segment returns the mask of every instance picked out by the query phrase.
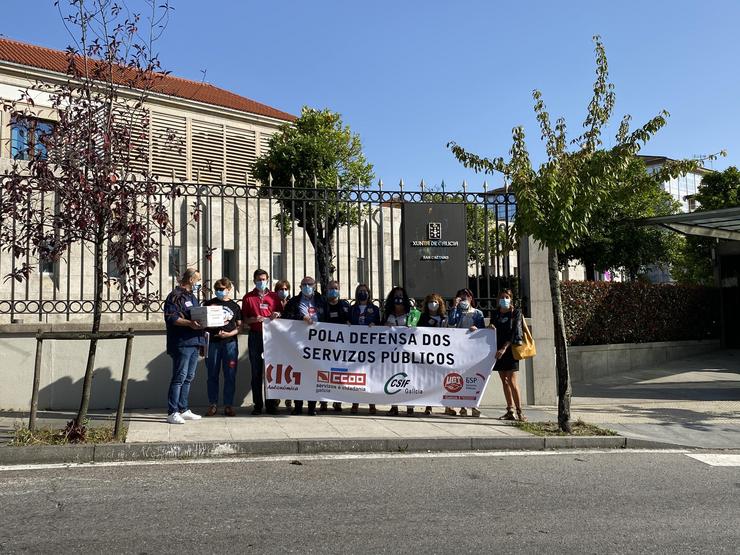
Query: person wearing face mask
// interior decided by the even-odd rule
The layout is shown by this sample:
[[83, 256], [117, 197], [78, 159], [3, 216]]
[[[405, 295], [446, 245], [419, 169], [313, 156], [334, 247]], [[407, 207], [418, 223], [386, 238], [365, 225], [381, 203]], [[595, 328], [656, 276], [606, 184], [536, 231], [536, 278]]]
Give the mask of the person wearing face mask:
[[235, 390], [235, 382], [238, 360], [238, 341], [237, 337], [241, 326], [241, 311], [239, 306], [232, 300], [231, 295], [233, 284], [229, 279], [224, 277], [214, 283], [215, 297], [203, 302], [203, 306], [219, 306], [223, 308], [225, 325], [221, 327], [207, 329], [210, 335], [210, 343], [206, 360], [206, 366], [208, 374], [207, 387], [209, 406], [206, 416], [214, 416], [217, 412], [219, 392], [219, 379], [222, 369], [224, 376], [223, 394], [224, 410], [224, 415], [232, 417], [236, 415], [233, 407]]
[[[465, 288], [458, 291], [453, 302], [453, 306], [448, 319], [448, 327], [467, 329], [473, 331], [485, 327], [485, 322], [483, 313], [476, 306], [474, 297], [470, 289]], [[453, 417], [456, 413], [452, 407], [446, 407], [445, 414]], [[463, 407], [459, 409], [459, 416], [467, 416], [467, 409]], [[472, 415], [476, 417], [480, 416], [480, 411], [476, 408], [472, 408]]]
[[[386, 299], [384, 307], [384, 319], [382, 325], [389, 326], [409, 326], [409, 317], [411, 310], [411, 301], [406, 291], [403, 287], [397, 286], [390, 291]], [[397, 405], [392, 405], [390, 409], [386, 414], [389, 416], [397, 416], [399, 412]], [[407, 406], [406, 413], [407, 416], [414, 416], [414, 406]]]
[[[285, 280], [280, 280], [276, 282], [274, 288], [274, 292], [278, 297], [280, 301], [281, 307], [279, 312], [284, 312], [285, 307], [291, 295], [290, 294], [291, 286], [289, 281]], [[289, 398], [284, 401], [286, 408], [292, 408], [292, 402]], [[279, 401], [278, 399], [276, 406], [279, 406]]]
[[263, 356], [264, 348], [262, 329], [263, 322], [280, 316], [282, 307], [278, 296], [270, 290], [269, 275], [265, 270], [257, 269], [253, 274], [254, 289], [243, 297], [241, 310], [243, 325], [248, 328], [248, 351], [251, 369], [251, 387], [254, 405], [252, 415], [260, 415], [265, 407], [268, 414], [277, 414], [277, 400], [268, 400], [265, 406], [263, 388], [264, 362]]
[[[447, 327], [447, 315], [445, 302], [439, 294], [434, 294], [427, 295], [423, 302], [422, 313], [418, 323], [418, 327], [430, 327], [443, 328]], [[432, 406], [425, 406], [424, 415], [432, 415]]]
[[[496, 329], [497, 344], [496, 361], [493, 369], [498, 371], [502, 384], [507, 406], [506, 413], [499, 418], [503, 420], [513, 420], [526, 421], [527, 419], [523, 414], [521, 406], [521, 394], [517, 380], [517, 375], [519, 362], [512, 355], [511, 344], [521, 344], [523, 336], [521, 310], [515, 309], [513, 302], [513, 295], [511, 289], [505, 289], [499, 293], [497, 301], [497, 308], [491, 315], [490, 326]], [[513, 414], [516, 409], [516, 418]]]
[[189, 394], [191, 384], [195, 376], [200, 350], [204, 343], [203, 330], [199, 323], [191, 319], [191, 309], [199, 306], [198, 296], [201, 286], [201, 279], [198, 270], [190, 268], [182, 274], [179, 285], [167, 296], [164, 305], [164, 316], [167, 332], [167, 353], [172, 358], [173, 366], [172, 377], [168, 391], [168, 412], [167, 423], [172, 424], [184, 424], [188, 420], [199, 420], [201, 416], [193, 413], [189, 408]]
[[290, 293], [291, 286], [289, 281], [285, 280], [280, 280], [276, 282], [274, 288], [274, 292], [278, 297], [280, 301], [281, 307], [281, 312], [284, 311], [286, 305], [291, 296]]
[[[337, 324], [345, 324], [349, 323], [350, 311], [350, 305], [347, 300], [341, 299], [339, 281], [333, 280], [327, 284], [326, 296], [327, 312], [326, 322]], [[334, 402], [332, 406], [335, 412], [342, 412], [342, 402]], [[319, 412], [326, 412], [328, 409], [328, 403], [322, 400], [319, 407]]]
[[[372, 295], [369, 287], [365, 284], [360, 284], [356, 287], [353, 305], [351, 305], [349, 321], [350, 325], [370, 326], [379, 325], [381, 321], [380, 310], [377, 305], [372, 302]], [[357, 414], [359, 410], [359, 403], [353, 403], [351, 409], [351, 414]], [[375, 404], [369, 404], [369, 414], [374, 415], [377, 411]]]
[[[314, 279], [309, 276], [305, 276], [301, 282], [301, 292], [289, 300], [283, 313], [283, 317], [287, 319], [300, 320], [304, 321], [308, 326], [318, 322], [326, 322], [328, 317], [327, 303], [323, 296], [318, 293], [315, 289], [316, 284]], [[302, 414], [303, 410], [303, 400], [296, 400], [291, 414], [298, 415]], [[317, 414], [316, 409], [316, 401], [309, 400], [307, 414], [314, 417]]]

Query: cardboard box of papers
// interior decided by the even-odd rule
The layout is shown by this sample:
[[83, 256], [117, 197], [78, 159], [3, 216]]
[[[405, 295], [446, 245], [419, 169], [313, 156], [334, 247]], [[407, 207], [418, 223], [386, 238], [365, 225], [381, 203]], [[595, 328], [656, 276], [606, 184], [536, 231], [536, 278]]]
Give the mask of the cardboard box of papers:
[[192, 320], [199, 322], [202, 327], [207, 328], [211, 328], [220, 327], [225, 325], [224, 314], [224, 309], [220, 306], [202, 306], [198, 307], [192, 308], [190, 312]]

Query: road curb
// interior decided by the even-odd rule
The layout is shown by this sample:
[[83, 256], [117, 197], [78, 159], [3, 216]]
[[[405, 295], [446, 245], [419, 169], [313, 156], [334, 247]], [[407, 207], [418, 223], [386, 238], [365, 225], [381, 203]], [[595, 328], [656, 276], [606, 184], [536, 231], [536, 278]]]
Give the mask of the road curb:
[[333, 453], [379, 453], [514, 450], [587, 449], [622, 449], [626, 448], [669, 449], [683, 446], [618, 436], [531, 436], [521, 437], [504, 436], [498, 437], [372, 438], [256, 440], [234, 441], [202, 441], [175, 443], [136, 443], [48, 446], [0, 447], [0, 465], [40, 464], [49, 463], [87, 463], [121, 461], [161, 460], [274, 455], [291, 455]]

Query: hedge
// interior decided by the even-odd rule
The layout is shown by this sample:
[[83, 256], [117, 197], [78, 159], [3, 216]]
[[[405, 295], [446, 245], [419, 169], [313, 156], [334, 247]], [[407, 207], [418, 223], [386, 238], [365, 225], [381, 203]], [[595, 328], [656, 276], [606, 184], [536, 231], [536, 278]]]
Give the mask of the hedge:
[[566, 281], [561, 284], [567, 338], [570, 345], [588, 345], [705, 339], [719, 337], [720, 293], [718, 289], [709, 287], [666, 284]]

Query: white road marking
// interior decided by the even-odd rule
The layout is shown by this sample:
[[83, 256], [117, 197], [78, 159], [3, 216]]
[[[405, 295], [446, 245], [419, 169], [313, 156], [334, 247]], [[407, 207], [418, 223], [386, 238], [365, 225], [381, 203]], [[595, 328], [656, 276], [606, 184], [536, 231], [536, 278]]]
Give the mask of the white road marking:
[[740, 454], [688, 454], [688, 456], [706, 464], [713, 466], [740, 467]]
[[358, 453], [305, 455], [299, 454], [264, 456], [254, 456], [190, 459], [176, 459], [129, 461], [117, 461], [90, 463], [63, 463], [6, 465], [0, 467], [0, 472], [26, 471], [56, 469], [76, 469], [133, 466], [148, 466], [196, 464], [230, 464], [276, 462], [342, 460], [385, 459], [417, 459], [440, 458], [487, 457], [544, 456], [560, 456], [606, 454], [688, 454], [686, 449], [624, 449], [594, 450], [540, 451], [484, 451], [399, 453]]

